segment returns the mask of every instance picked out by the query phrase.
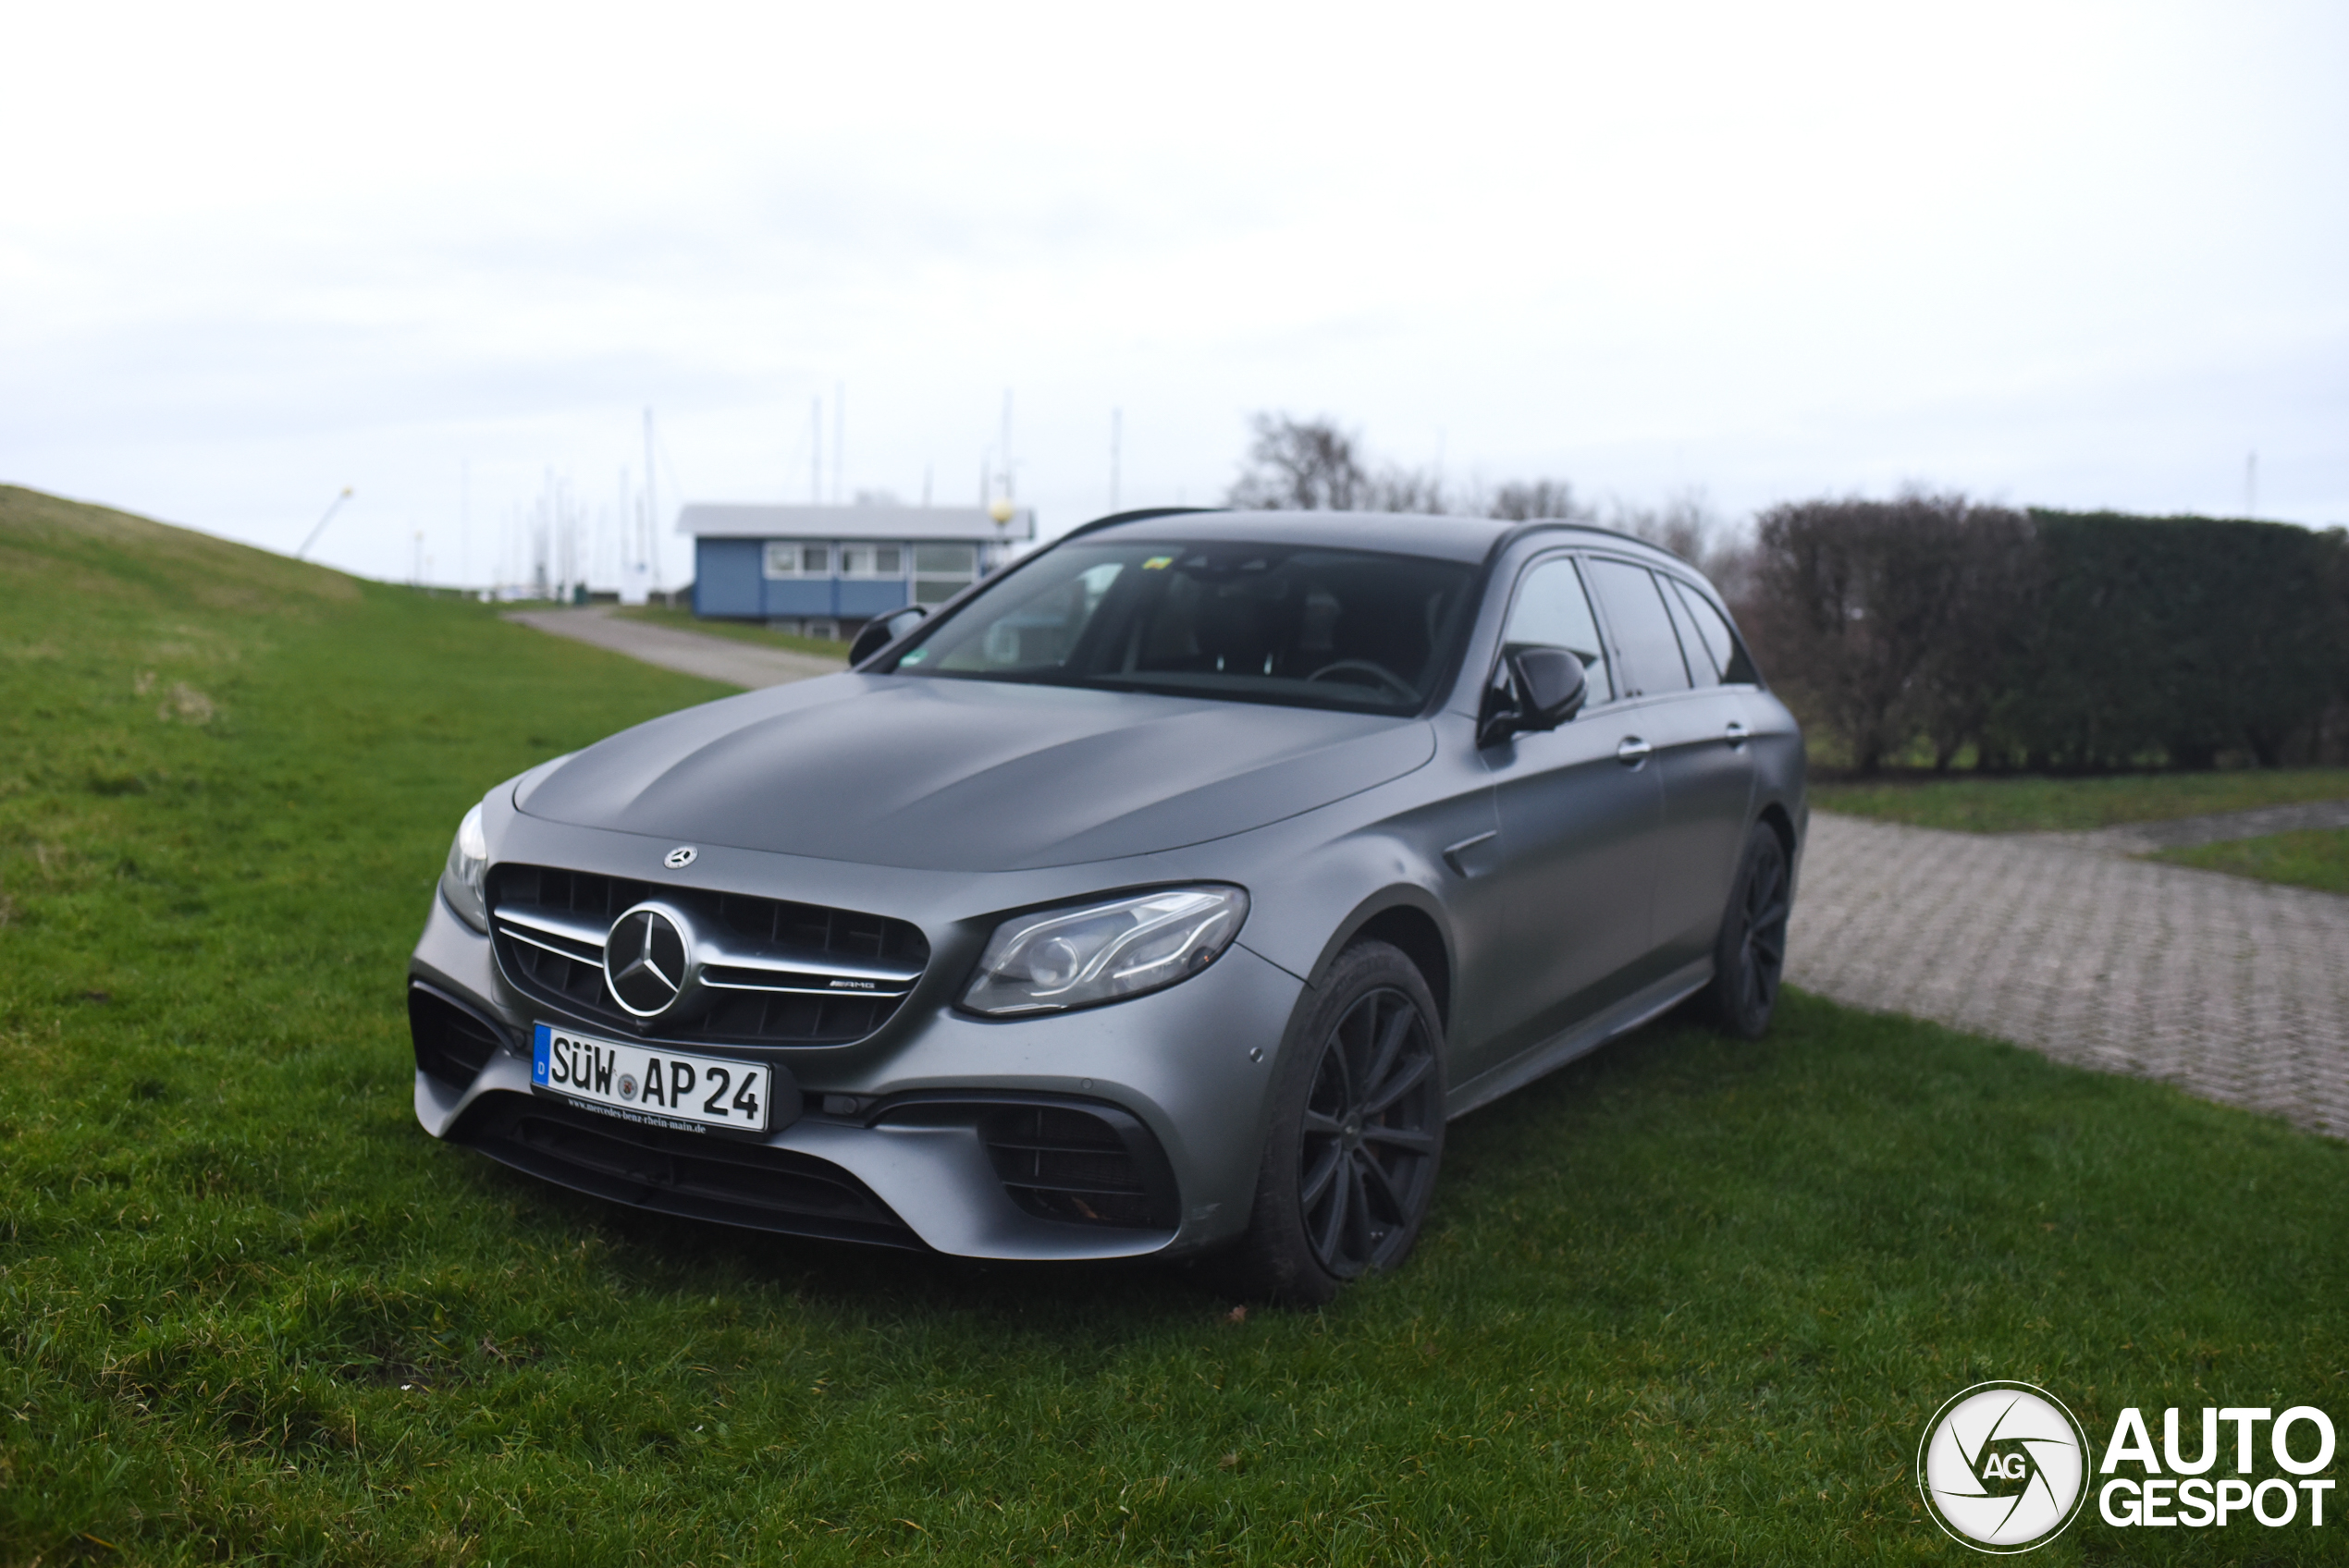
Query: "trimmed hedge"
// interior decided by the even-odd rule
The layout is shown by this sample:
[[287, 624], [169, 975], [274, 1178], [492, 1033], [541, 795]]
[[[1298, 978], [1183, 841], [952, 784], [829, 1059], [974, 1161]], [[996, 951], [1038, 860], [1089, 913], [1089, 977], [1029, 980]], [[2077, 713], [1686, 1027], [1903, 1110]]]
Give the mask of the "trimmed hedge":
[[2247, 751], [2261, 766], [2277, 766], [2294, 735], [2317, 722], [2332, 698], [2349, 692], [2340, 570], [2344, 536], [2274, 522], [2034, 510], [2040, 600], [2023, 630], [2018, 655], [2006, 673], [1991, 740], [2037, 767], [2110, 768], [2159, 756], [2177, 766], [2208, 767], [2225, 751]]
[[2080, 770], [2150, 766], [2210, 767], [2225, 753], [2244, 753], [2264, 766], [2327, 750], [2326, 717], [2349, 701], [2349, 534], [2262, 521], [1981, 508], [1958, 497], [1912, 496], [1890, 502], [1811, 502], [1776, 508], [1761, 516], [1752, 596], [1741, 607], [1762, 656], [1808, 717], [1838, 736], [1862, 772], [1923, 741], [1942, 766], [1971, 744], [1987, 766]]

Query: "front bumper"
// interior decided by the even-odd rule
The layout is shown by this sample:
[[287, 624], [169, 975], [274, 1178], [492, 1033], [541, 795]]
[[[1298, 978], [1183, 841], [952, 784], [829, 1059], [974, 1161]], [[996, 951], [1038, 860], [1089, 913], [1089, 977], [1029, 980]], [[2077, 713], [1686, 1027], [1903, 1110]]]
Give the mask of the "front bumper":
[[[1251, 1207], [1274, 1062], [1304, 988], [1296, 977], [1236, 943], [1206, 971], [1165, 991], [1078, 1012], [1006, 1021], [972, 1018], [946, 1007], [960, 974], [932, 974], [879, 1035], [852, 1046], [745, 1051], [790, 1073], [805, 1098], [800, 1117], [756, 1140], [638, 1128], [532, 1090], [527, 1039], [540, 1018], [609, 1035], [610, 1031], [521, 997], [498, 970], [490, 944], [436, 900], [411, 964], [411, 982], [489, 1026], [497, 1044], [456, 1067], [421, 1044], [413, 1102], [424, 1129], [558, 1183], [645, 1208], [774, 1231], [916, 1247], [980, 1259], [1098, 1259], [1196, 1250], [1238, 1234]], [[1004, 1120], [1027, 1110], [1041, 1127], [1106, 1127], [1153, 1191], [1148, 1223], [1131, 1223], [1138, 1210], [1081, 1221], [1039, 1211], [1038, 1175], [1006, 1170]], [[937, 943], [935, 968], [966, 963], [955, 943]]]

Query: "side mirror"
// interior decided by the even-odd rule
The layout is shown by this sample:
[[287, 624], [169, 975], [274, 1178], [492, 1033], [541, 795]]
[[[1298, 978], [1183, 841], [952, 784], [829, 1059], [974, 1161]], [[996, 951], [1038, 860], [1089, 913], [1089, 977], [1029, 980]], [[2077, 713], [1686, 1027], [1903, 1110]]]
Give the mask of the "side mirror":
[[867, 622], [852, 643], [848, 662], [852, 667], [858, 665], [906, 634], [927, 618], [928, 610], [916, 605]]
[[1479, 734], [1479, 745], [1493, 745], [1517, 732], [1551, 730], [1572, 718], [1587, 698], [1587, 678], [1582, 661], [1568, 649], [1536, 644], [1512, 644], [1504, 649], [1501, 666], [1488, 695]]
[[1511, 649], [1505, 655], [1518, 692], [1520, 715], [1519, 729], [1548, 731], [1569, 720], [1584, 703], [1588, 688], [1584, 666], [1579, 657], [1569, 650], [1550, 646], [1523, 646]]

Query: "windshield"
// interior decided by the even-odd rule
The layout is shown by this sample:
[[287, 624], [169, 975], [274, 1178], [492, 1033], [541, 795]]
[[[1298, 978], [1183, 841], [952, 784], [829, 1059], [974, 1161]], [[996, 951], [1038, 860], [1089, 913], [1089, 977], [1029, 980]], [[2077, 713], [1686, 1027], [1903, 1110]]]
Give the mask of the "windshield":
[[1423, 706], [1463, 627], [1472, 569], [1457, 563], [1361, 551], [1271, 544], [1080, 543], [1052, 551], [978, 595], [892, 664], [896, 674], [1141, 690], [1205, 697], [1401, 713]]

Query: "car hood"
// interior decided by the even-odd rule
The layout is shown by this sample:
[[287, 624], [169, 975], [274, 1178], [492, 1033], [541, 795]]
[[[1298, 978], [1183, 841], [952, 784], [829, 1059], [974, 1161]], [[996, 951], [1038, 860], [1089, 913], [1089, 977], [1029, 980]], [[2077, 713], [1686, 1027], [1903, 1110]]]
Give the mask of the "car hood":
[[891, 866], [953, 871], [1021, 870], [1147, 854], [1243, 832], [1359, 792], [1422, 766], [1433, 754], [1433, 729], [1423, 721], [1292, 707], [986, 681], [842, 674], [744, 694], [658, 718], [599, 742], [524, 783], [516, 805], [536, 818], [673, 839]]

